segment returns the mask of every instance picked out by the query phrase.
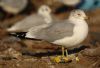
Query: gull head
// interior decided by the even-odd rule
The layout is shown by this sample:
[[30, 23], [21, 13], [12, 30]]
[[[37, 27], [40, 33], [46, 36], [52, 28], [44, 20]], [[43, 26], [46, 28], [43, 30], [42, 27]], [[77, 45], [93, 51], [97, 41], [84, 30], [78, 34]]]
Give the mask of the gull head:
[[83, 10], [81, 10], [77, 9], [79, 10], [74, 10], [70, 13], [70, 17], [68, 18], [73, 19], [71, 18], [77, 19], [84, 20], [88, 18]]
[[46, 5], [42, 5], [38, 10], [38, 14], [42, 15], [43, 16], [47, 16], [51, 13], [51, 9]]

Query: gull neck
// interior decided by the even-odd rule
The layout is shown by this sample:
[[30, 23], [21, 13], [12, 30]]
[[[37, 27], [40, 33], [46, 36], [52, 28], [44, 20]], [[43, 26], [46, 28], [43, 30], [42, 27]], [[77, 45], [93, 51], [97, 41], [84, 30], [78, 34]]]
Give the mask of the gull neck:
[[49, 13], [48, 15], [44, 16], [44, 18], [47, 23], [51, 23], [52, 21], [52, 19]]

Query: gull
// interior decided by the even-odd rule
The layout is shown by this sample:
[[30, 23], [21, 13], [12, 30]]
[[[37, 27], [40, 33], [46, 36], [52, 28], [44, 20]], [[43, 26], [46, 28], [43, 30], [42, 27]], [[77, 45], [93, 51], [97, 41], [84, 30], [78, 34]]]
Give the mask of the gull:
[[[84, 11], [82, 10], [73, 10], [70, 14], [68, 19], [67, 20], [59, 21], [55, 22], [48, 26], [47, 25], [49, 24], [41, 25], [43, 26], [38, 26], [38, 27], [34, 29], [34, 27], [30, 28], [26, 34], [26, 38], [29, 38], [42, 39], [54, 44], [61, 45], [62, 47], [62, 56], [64, 56], [64, 47], [69, 48], [71, 48], [78, 47], [81, 42], [84, 41], [88, 34], [88, 25], [86, 21], [85, 20], [87, 17]], [[66, 55], [68, 55], [67, 53], [67, 49], [66, 51]]]
[[81, 0], [56, 0], [63, 3], [66, 5], [70, 6], [74, 6], [81, 2]]
[[27, 32], [31, 27], [35, 27], [41, 25], [50, 23], [52, 21], [50, 13], [51, 13], [51, 9], [46, 5], [42, 5], [38, 10], [37, 14], [33, 14], [16, 23], [11, 27], [7, 29], [8, 32], [12, 32], [16, 31], [20, 32], [18, 31], [23, 32]]
[[56, 0], [66, 5], [67, 6], [72, 6], [76, 8], [76, 9], [87, 10], [85, 11], [93, 10], [97, 8], [100, 8], [100, 0]]
[[15, 14], [16, 14], [22, 11], [23, 10], [24, 10], [28, 3], [28, 0], [0, 0], [0, 7], [2, 7], [2, 9], [10, 13]]

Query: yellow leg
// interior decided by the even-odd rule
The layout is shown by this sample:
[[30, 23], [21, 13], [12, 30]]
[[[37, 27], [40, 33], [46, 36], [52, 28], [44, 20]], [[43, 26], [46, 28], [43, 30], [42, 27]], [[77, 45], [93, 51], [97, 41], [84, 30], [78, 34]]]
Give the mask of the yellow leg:
[[71, 60], [70, 58], [69, 60], [67, 49], [66, 50], [66, 56], [63, 54], [65, 54], [64, 51], [64, 47], [62, 45], [62, 56], [57, 56], [52, 58], [53, 61], [57, 63], [63, 62], [67, 62]]
[[77, 61], [79, 61], [79, 58], [74, 55], [75, 54], [68, 55], [68, 53], [67, 49], [65, 50], [66, 56], [64, 54], [64, 47], [62, 45], [62, 55], [60, 56], [52, 57], [51, 59], [52, 61], [57, 63], [64, 62], [68, 62], [73, 60], [74, 59]]
[[75, 58], [78, 63], [80, 61], [79, 57], [77, 57]]
[[62, 45], [62, 57], [64, 57], [64, 47]]
[[68, 57], [68, 52], [66, 48], [65, 52], [66, 50], [66, 57]]

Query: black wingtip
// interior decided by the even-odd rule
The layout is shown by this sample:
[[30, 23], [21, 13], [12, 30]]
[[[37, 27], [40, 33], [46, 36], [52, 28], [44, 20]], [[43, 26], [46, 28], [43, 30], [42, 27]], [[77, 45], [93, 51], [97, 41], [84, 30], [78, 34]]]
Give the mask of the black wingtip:
[[24, 39], [26, 35], [26, 32], [15, 32], [13, 33], [9, 33], [10, 36], [14, 36], [15, 37]]
[[41, 39], [30, 38], [24, 37], [26, 36], [26, 32], [15, 32], [13, 33], [9, 33], [10, 36], [13, 36], [18, 38], [21, 39], [34, 40], [40, 41]]

